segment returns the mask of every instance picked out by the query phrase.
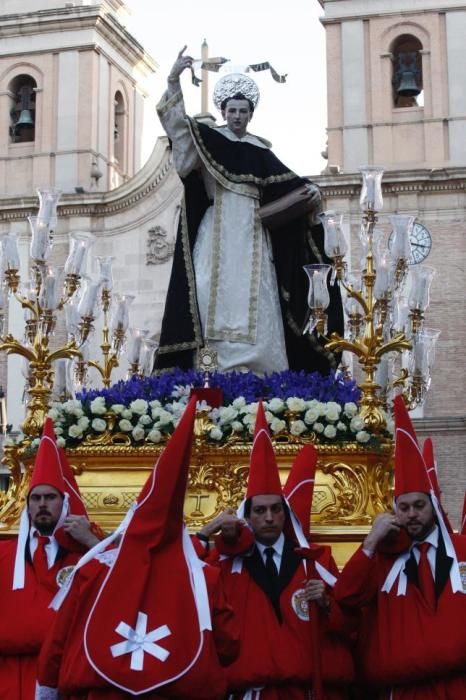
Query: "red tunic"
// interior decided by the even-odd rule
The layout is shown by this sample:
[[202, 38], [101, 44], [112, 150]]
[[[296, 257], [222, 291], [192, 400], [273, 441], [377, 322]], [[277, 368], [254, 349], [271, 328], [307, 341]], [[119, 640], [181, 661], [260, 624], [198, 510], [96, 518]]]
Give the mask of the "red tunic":
[[[269, 598], [259, 584], [250, 573], [243, 557], [241, 573], [233, 573], [234, 558], [227, 558], [220, 561], [226, 596], [239, 619], [241, 639], [240, 656], [226, 669], [229, 691], [237, 698], [243, 698], [248, 689], [260, 688], [259, 700], [307, 700], [312, 685], [313, 667], [313, 654], [311, 642], [311, 628], [309, 620], [299, 616], [296, 610], [300, 606], [293, 606], [293, 593], [302, 588], [306, 577], [302, 561], [280, 595], [280, 611], [283, 618], [280, 622]], [[353, 662], [348, 646], [342, 635], [345, 622], [338, 605], [331, 601], [330, 614], [319, 614], [320, 651], [326, 700], [339, 700], [347, 697], [347, 690], [353, 679]], [[338, 573], [327, 547], [316, 560], [333, 573]]]
[[17, 543], [16, 539], [0, 542], [0, 593], [2, 608], [0, 619], [0, 700], [32, 700], [34, 696], [38, 655], [45, 637], [53, 621], [55, 614], [48, 606], [58, 589], [57, 576], [63, 568], [74, 565], [79, 558], [79, 554], [60, 551], [53, 567], [49, 570], [47, 580], [39, 584], [33, 566], [27, 560], [25, 566], [25, 584], [23, 589], [12, 591], [13, 574]]
[[[96, 594], [108, 570], [106, 566], [93, 559], [77, 573], [69, 594], [58, 614], [54, 625], [43, 647], [39, 663], [39, 682], [42, 687], [57, 688], [69, 700], [76, 698], [91, 700], [119, 700], [127, 698], [128, 694], [108, 684], [89, 664], [83, 647], [84, 628]], [[166, 698], [177, 698], [181, 700], [218, 700], [223, 698], [226, 688], [224, 672], [219, 663], [228, 663], [238, 654], [238, 632], [232, 610], [225, 602], [219, 580], [219, 571], [207, 565], [204, 569], [212, 614], [213, 632], [204, 631], [204, 643], [199, 657], [192, 668], [177, 681], [140, 697], [152, 700], [162, 700]], [[174, 582], [174, 595], [176, 595], [176, 582]]]
[[[384, 689], [379, 696], [388, 699], [393, 688], [393, 700], [459, 700], [466, 697], [466, 595], [462, 593], [453, 593], [449, 577], [438, 599], [435, 614], [429, 610], [417, 585], [408, 580], [406, 595], [397, 596], [397, 580], [388, 594], [381, 590], [395, 557], [378, 553], [371, 560], [360, 548], [346, 565], [335, 587], [334, 593], [338, 601], [343, 605], [362, 609], [358, 654], [365, 684], [373, 688]], [[451, 535], [459, 563], [466, 561], [466, 537]], [[463, 585], [466, 592], [466, 584], [463, 576]]]

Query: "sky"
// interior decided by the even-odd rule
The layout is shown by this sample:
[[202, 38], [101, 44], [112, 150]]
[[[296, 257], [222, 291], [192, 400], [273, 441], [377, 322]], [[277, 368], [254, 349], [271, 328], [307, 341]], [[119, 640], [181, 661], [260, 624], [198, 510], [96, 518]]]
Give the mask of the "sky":
[[[156, 98], [162, 94], [167, 76], [179, 50], [187, 43], [187, 54], [200, 59], [201, 44], [206, 38], [210, 56], [225, 56], [236, 66], [269, 61], [279, 74], [287, 73], [286, 83], [280, 84], [274, 81], [269, 72], [252, 74], [259, 86], [261, 97], [249, 130], [271, 141], [276, 155], [290, 168], [302, 175], [319, 174], [327, 165], [320, 154], [326, 146], [326, 108], [325, 31], [319, 20], [324, 11], [317, 0], [236, 0], [230, 3], [207, 0], [126, 0], [131, 12], [126, 27], [160, 65], [157, 73], [149, 82], [148, 87]], [[182, 86], [188, 113], [193, 114], [201, 111], [201, 90], [192, 85], [189, 71], [182, 75]], [[209, 86], [210, 95], [218, 77], [216, 73], [210, 73]], [[155, 135], [163, 134], [163, 130], [155, 115]], [[211, 102], [210, 110], [217, 118], [218, 123], [222, 123], [221, 116]], [[150, 133], [148, 141], [153, 142], [154, 138]]]

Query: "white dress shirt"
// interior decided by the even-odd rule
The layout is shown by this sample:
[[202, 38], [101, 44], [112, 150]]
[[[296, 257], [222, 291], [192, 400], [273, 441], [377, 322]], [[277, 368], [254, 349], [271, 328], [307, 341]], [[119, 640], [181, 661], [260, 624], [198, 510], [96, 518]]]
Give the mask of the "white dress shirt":
[[[54, 565], [57, 554], [58, 553], [59, 545], [57, 541], [53, 535], [48, 535], [49, 541], [45, 546], [45, 551], [46, 551], [48, 567], [50, 569]], [[29, 547], [32, 561], [38, 546], [38, 540], [34, 533], [41, 534], [34, 526], [31, 526], [29, 536]]]
[[278, 573], [280, 572], [280, 568], [281, 564], [284, 545], [285, 540], [283, 532], [279, 537], [273, 545], [265, 545], [256, 541], [257, 547], [265, 565], [267, 557], [265, 553], [265, 549], [272, 547], [274, 551], [273, 555], [273, 559]]

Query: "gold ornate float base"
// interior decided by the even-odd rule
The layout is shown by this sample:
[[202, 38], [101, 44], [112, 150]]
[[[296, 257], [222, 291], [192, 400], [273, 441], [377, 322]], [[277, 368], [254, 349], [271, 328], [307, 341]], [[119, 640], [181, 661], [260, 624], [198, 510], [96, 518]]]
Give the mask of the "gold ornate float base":
[[[338, 446], [318, 445], [319, 458], [312, 512], [312, 529], [314, 541], [331, 544], [338, 565], [342, 566], [364, 537], [375, 515], [391, 507], [392, 497], [392, 443], [384, 444], [379, 451], [367, 450], [354, 442]], [[82, 446], [67, 453], [76, 474], [90, 517], [107, 530], [114, 529], [137, 496], [161, 450], [162, 446], [146, 446], [137, 448], [119, 445]], [[247, 478], [250, 444], [239, 442], [222, 446], [207, 445], [202, 439], [196, 439], [193, 450], [188, 490], [185, 503], [185, 512], [189, 529], [194, 532], [228, 506], [236, 507], [242, 499]], [[275, 448], [281, 476], [284, 483], [292, 462], [302, 442], [276, 443]], [[13, 528], [2, 532], [6, 535], [15, 532]]]

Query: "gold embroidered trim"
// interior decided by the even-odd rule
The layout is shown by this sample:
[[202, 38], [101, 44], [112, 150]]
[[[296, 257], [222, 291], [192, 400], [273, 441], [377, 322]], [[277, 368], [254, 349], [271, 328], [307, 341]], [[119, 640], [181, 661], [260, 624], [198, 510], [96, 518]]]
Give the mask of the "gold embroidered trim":
[[[197, 123], [193, 119], [188, 117], [188, 121], [195, 144], [202, 161], [211, 174], [223, 184], [227, 189], [231, 189], [232, 182], [239, 184], [246, 182], [253, 183], [259, 186], [289, 181], [297, 177], [296, 174], [290, 171], [282, 175], [276, 175], [263, 178], [259, 178], [251, 174], [243, 174], [239, 175], [231, 173], [220, 164], [216, 162], [204, 148], [203, 144]], [[212, 167], [215, 173], [210, 172]], [[226, 177], [226, 181], [221, 181]]]
[[223, 331], [215, 329], [215, 322], [217, 311], [220, 264], [222, 228], [222, 212], [224, 191], [220, 183], [216, 181], [214, 204], [213, 229], [211, 251], [211, 275], [206, 330], [206, 338], [213, 340], [220, 340], [255, 344], [257, 337], [257, 330], [260, 280], [263, 250], [262, 249], [262, 227], [260, 218], [258, 214], [258, 203], [254, 202], [254, 213], [252, 259], [248, 312], [248, 330], [246, 334], [239, 331], [227, 330]]

